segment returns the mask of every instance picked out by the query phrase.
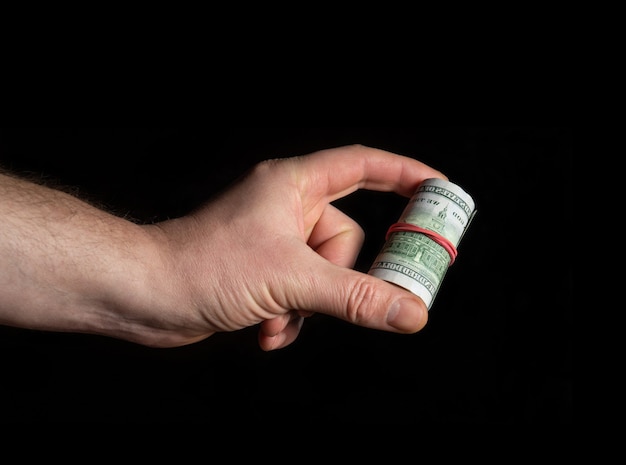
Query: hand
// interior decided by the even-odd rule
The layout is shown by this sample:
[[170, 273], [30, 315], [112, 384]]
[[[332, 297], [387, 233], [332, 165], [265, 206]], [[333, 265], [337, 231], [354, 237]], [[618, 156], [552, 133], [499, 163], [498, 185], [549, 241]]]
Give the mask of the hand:
[[296, 339], [305, 318], [318, 311], [365, 327], [402, 333], [415, 333], [427, 323], [427, 310], [421, 300], [403, 289], [352, 269], [364, 240], [364, 233], [358, 225], [330, 203], [359, 189], [392, 191], [409, 198], [422, 180], [429, 177], [446, 177], [439, 172], [413, 159], [362, 146], [350, 146], [317, 152], [307, 156], [264, 161], [228, 191], [191, 215], [157, 225], [173, 249], [175, 275], [185, 275], [183, 307], [190, 313], [181, 322], [192, 327], [195, 323], [198, 338], [205, 337], [208, 331], [232, 331], [260, 323], [259, 344], [264, 351], [285, 347]]

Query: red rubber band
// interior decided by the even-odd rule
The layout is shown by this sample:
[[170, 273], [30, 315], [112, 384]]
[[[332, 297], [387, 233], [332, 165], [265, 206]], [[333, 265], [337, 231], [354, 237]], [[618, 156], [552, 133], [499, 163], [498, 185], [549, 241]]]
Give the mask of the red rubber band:
[[418, 232], [427, 235], [445, 249], [449, 255], [451, 260], [449, 266], [453, 264], [457, 255], [457, 249], [447, 238], [433, 231], [408, 223], [396, 223], [391, 225], [386, 234], [386, 240], [388, 239], [390, 234], [396, 232]]

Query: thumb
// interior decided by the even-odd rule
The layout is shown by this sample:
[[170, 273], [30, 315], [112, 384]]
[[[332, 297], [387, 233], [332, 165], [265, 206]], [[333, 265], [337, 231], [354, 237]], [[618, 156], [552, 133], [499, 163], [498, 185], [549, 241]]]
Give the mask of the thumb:
[[426, 306], [420, 298], [400, 287], [364, 273], [355, 270], [325, 263], [326, 270], [316, 273], [317, 279], [309, 280], [310, 292], [305, 292], [310, 298], [299, 301], [306, 307], [298, 310], [312, 311], [329, 315], [363, 327], [399, 333], [416, 333], [427, 324], [428, 314]]

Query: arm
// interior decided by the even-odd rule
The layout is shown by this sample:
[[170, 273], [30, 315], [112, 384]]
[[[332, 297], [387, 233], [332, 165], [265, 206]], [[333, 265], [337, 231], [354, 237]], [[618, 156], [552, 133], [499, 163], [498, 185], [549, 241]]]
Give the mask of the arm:
[[153, 295], [166, 294], [167, 283], [160, 283], [164, 270], [163, 256], [155, 239], [154, 228], [138, 225], [97, 208], [67, 193], [11, 176], [0, 173], [0, 314], [0, 323], [39, 330], [70, 331], [108, 335], [141, 342], [145, 342], [137, 331], [144, 309], [149, 307]]
[[158, 347], [171, 347], [196, 342], [220, 331], [232, 331], [259, 324], [259, 344], [264, 351], [284, 347], [296, 339], [304, 318], [318, 311], [365, 327], [401, 333], [414, 333], [426, 325], [427, 311], [422, 301], [409, 292], [352, 269], [362, 244], [363, 232], [357, 224], [330, 203], [358, 189], [393, 191], [407, 198], [424, 178], [445, 176], [414, 159], [359, 145], [321, 151], [305, 156], [261, 162], [229, 189], [187, 216], [151, 225], [139, 225], [101, 210], [66, 193], [0, 174], [0, 323], [36, 329], [100, 334]]

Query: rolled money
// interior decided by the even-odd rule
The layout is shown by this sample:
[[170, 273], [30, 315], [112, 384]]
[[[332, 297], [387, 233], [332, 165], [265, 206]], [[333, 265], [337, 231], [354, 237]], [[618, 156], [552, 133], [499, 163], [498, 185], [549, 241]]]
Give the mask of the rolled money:
[[476, 213], [474, 199], [459, 186], [443, 179], [431, 178], [423, 181], [416, 190], [396, 223], [389, 228], [386, 241], [371, 267], [368, 274], [403, 287], [421, 298], [430, 310], [448, 268], [453, 263], [457, 253], [456, 249]]

